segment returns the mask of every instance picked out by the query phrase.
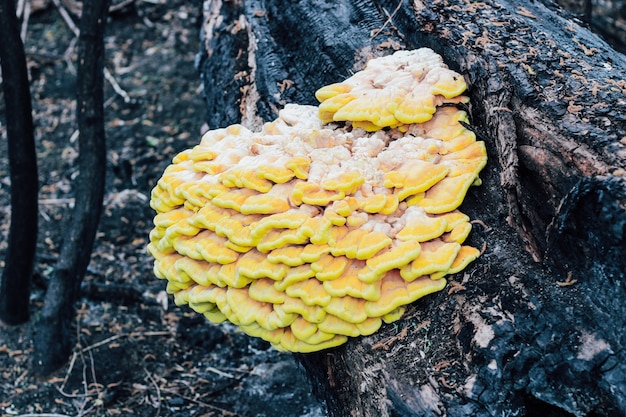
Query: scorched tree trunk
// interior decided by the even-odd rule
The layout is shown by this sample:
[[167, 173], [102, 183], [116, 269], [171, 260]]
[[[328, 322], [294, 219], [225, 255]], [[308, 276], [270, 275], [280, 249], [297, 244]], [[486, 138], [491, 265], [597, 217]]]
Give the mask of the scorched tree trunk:
[[52, 278], [46, 293], [44, 305], [37, 327], [33, 365], [35, 373], [39, 375], [48, 375], [66, 363], [70, 354], [74, 339], [71, 328], [75, 315], [75, 304], [81, 282], [88, 266], [99, 221], [104, 192], [106, 161], [106, 153], [103, 106], [104, 31], [109, 0], [94, 0], [85, 3], [80, 23], [80, 34], [78, 39], [77, 120], [79, 131], [79, 174], [75, 186], [75, 204], [71, 219], [67, 223], [60, 255]]
[[331, 416], [492, 416], [499, 415], [611, 416], [626, 415], [626, 114], [626, 59], [549, 0], [326, 1], [205, 1], [204, 54], [199, 63], [204, 82], [210, 128], [241, 122], [251, 128], [273, 119], [285, 103], [317, 104], [313, 94], [318, 87], [341, 81], [363, 66], [367, 59], [401, 49], [432, 48], [468, 80], [473, 130], [487, 145], [490, 161], [482, 174], [483, 186], [472, 188], [461, 209], [477, 221], [470, 239], [474, 246], [486, 245], [483, 255], [464, 272], [450, 278], [447, 289], [413, 304], [401, 320], [336, 349], [298, 356], [312, 380], [317, 394], [326, 400]]
[[0, 288], [0, 321], [12, 325], [24, 323], [29, 319], [29, 307], [30, 285], [37, 240], [38, 208], [38, 178], [30, 90], [25, 55], [14, 4], [11, 0], [0, 0], [0, 58], [2, 69], [2, 80], [4, 96], [11, 184], [11, 221], [6, 255]]

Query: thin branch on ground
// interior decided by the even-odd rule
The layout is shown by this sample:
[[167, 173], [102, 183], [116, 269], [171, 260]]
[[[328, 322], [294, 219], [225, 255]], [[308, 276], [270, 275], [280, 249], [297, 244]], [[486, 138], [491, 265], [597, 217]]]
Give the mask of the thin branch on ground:
[[182, 394], [177, 390], [164, 388], [160, 391], [167, 393], [174, 394], [179, 397], [187, 401], [191, 402], [200, 406], [212, 409], [221, 412], [225, 416], [230, 416], [237, 417], [241, 415], [207, 403], [194, 398], [189, 397]]
[[114, 12], [121, 10], [127, 6], [131, 4], [135, 3], [136, 0], [124, 0], [120, 2], [109, 7], [109, 13]]
[[123, 333], [115, 335], [94, 344], [81, 349], [81, 352], [86, 352], [88, 351], [109, 343], [120, 338], [125, 337], [133, 338], [134, 337], [143, 337], [166, 336], [173, 336], [175, 335], [168, 331], [149, 331], [147, 332], [139, 332]]
[[396, 14], [399, 10], [403, 3], [403, 1], [401, 0], [394, 11], [391, 15], [384, 9], [383, 10], [388, 17], [388, 18], [380, 29], [375, 29], [370, 39], [374, 38], [384, 30], [387, 25], [391, 22]]
[[14, 416], [15, 417], [74, 417], [76, 416], [71, 416], [64, 414], [51, 413], [47, 413], [37, 414], [29, 413], [27, 414], [22, 414]]
[[38, 200], [40, 205], [54, 205], [69, 206], [73, 206], [75, 202], [75, 198], [49, 198], [47, 199], [40, 199]]
[[73, 370], [73, 369], [77, 356], [76, 352], [74, 352], [74, 353], [70, 359], [68, 369], [62, 384], [61, 383], [61, 387], [57, 387], [58, 391], [65, 396], [67, 396], [65, 392], [64, 391], [65, 385], [66, 385]]
[[73, 20], [65, 8], [60, 2], [59, 0], [52, 0], [55, 6], [59, 12], [63, 19], [75, 36], [79, 36], [79, 30], [77, 26], [75, 24]]
[[155, 388], [157, 395], [157, 399], [156, 404], [157, 402], [157, 408], [155, 417], [159, 417], [160, 413], [162, 399], [161, 395], [161, 391], [156, 381], [150, 372], [144, 367], [144, 371], [146, 374], [146, 376], [149, 381]]
[[16, 4], [16, 15], [18, 19], [21, 19], [22, 15], [24, 11], [25, 5], [26, 0], [18, 0], [18, 1]]
[[113, 76], [109, 70], [105, 67], [104, 70], [104, 75], [106, 79], [111, 85], [115, 92], [122, 97], [125, 103], [127, 103], [131, 102], [131, 99], [127, 92], [123, 89], [122, 89]]
[[72, 75], [76, 75], [76, 69], [72, 61], [72, 57], [78, 37], [76, 35], [70, 42], [70, 43], [63, 55], [63, 58], [65, 62], [68, 69]]
[[20, 36], [21, 36], [22, 42], [25, 42], [27, 31], [30, 16], [31, 12], [31, 2], [30, 0], [26, 0], [23, 4], [23, 17]]

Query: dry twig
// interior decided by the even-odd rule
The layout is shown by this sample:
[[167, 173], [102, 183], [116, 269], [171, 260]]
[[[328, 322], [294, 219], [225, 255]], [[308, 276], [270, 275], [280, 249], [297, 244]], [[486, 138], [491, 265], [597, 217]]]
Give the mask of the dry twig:
[[[24, 42], [26, 38], [27, 29], [31, 12], [31, 0], [27, 0], [23, 2], [23, 16], [20, 37], [21, 35], [22, 42]], [[20, 3], [22, 3], [21, 0]]]
[[221, 415], [228, 416], [236, 417], [240, 415], [233, 412], [227, 410], [207, 403], [181, 394], [179, 391], [170, 389], [163, 389], [162, 392], [174, 394], [183, 399], [203, 407], [209, 408], [216, 411], [218, 411], [223, 414]]
[[105, 66], [104, 71], [104, 75], [107, 80], [111, 85], [115, 92], [122, 97], [125, 103], [127, 103], [131, 102], [131, 98], [130, 97], [125, 90], [122, 89], [108, 69]]
[[64, 414], [51, 413], [47, 413], [37, 414], [29, 413], [27, 414], [22, 414], [14, 416], [15, 417], [74, 417], [76, 416], [71, 416]]
[[390, 16], [387, 11], [383, 9], [386, 14], [387, 14], [388, 18], [380, 29], [378, 29], [374, 30], [372, 35], [370, 39], [374, 38], [384, 30], [387, 25], [391, 22], [403, 3], [403, 1], [401, 0], [394, 11]]
[[156, 381], [153, 377], [151, 373], [144, 367], [144, 371], [146, 374], [147, 378], [150, 382], [155, 388], [157, 395], [157, 401], [156, 399], [157, 408], [156, 412], [155, 417], [159, 417], [160, 413], [160, 408], [162, 400], [161, 393], [161, 391]]

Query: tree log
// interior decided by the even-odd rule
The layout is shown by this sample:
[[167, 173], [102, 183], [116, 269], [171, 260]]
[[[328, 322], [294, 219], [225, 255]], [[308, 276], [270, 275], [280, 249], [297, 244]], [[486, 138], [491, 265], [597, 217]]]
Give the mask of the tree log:
[[298, 356], [312, 380], [317, 394], [327, 401], [330, 416], [488, 416], [499, 415], [610, 416], [626, 414], [626, 192], [626, 58], [548, 0], [338, 1], [304, 0], [295, 3], [257, 0], [221, 1], [205, 1], [204, 46], [199, 65], [204, 82], [210, 128], [241, 122], [252, 129], [273, 118], [284, 103], [316, 104], [313, 92], [321, 86], [340, 81], [362, 67], [367, 59], [401, 49], [432, 48], [468, 80], [473, 131], [486, 142], [490, 161], [482, 174], [483, 186], [472, 188], [461, 210], [478, 220], [469, 242], [487, 249], [464, 273], [451, 277], [447, 289], [410, 305], [404, 317], [373, 335], [355, 339], [336, 349]]

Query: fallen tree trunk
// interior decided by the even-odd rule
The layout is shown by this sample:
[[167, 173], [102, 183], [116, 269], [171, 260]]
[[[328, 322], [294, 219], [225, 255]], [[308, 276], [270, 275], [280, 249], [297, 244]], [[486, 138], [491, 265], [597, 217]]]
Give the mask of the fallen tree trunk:
[[206, 1], [203, 56], [199, 63], [205, 86], [210, 129], [241, 122], [253, 128], [272, 118], [285, 103], [316, 104], [313, 94], [318, 87], [343, 80], [370, 58], [399, 49], [432, 48], [468, 81], [473, 130], [487, 145], [490, 161], [483, 173], [483, 186], [471, 190], [461, 210], [479, 220], [470, 238], [472, 245], [487, 245], [484, 254], [461, 275], [452, 277], [446, 290], [413, 304], [402, 319], [371, 336], [350, 340], [346, 346], [298, 357], [312, 379], [317, 394], [326, 400], [330, 415], [388, 416], [589, 415], [625, 415], [626, 406], [626, 170], [626, 58], [562, 13], [553, 2], [512, 0], [463, 1], [304, 1], [293, 3], [266, 1]]

